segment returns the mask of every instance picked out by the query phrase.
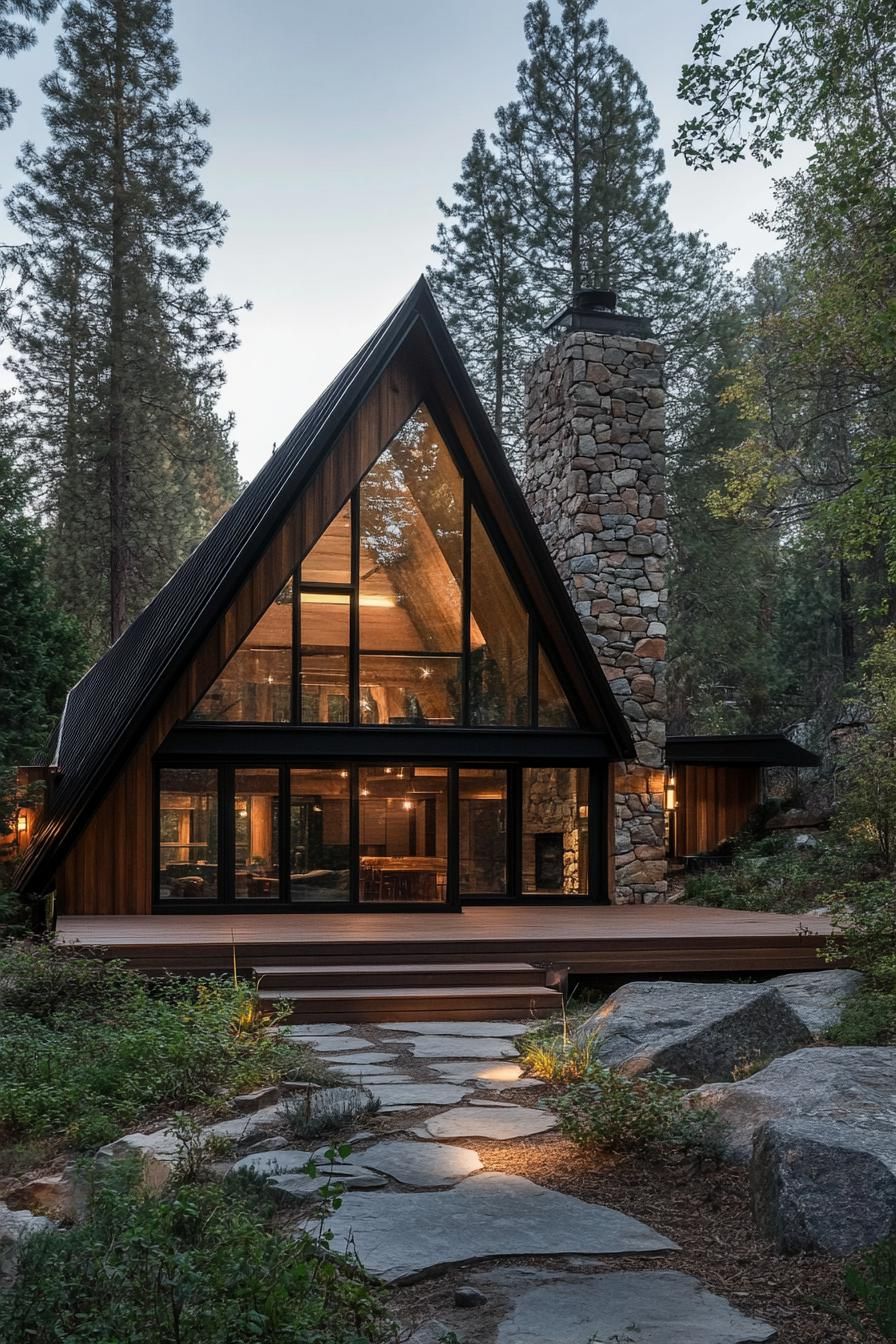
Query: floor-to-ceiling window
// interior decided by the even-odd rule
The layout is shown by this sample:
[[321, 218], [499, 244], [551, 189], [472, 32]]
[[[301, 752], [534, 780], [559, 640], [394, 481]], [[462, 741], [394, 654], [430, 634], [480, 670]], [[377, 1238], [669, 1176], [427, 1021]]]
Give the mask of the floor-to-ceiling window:
[[158, 901], [182, 904], [329, 906], [445, 906], [473, 900], [534, 899], [570, 900], [595, 896], [589, 845], [591, 770], [562, 766], [518, 767], [388, 763], [222, 767], [215, 769], [162, 768], [158, 774]]
[[[578, 721], [562, 673], [562, 651], [550, 646], [476, 485], [464, 471], [423, 404], [384, 448], [196, 704], [189, 719], [215, 748], [216, 768], [159, 771], [158, 901], [228, 907], [448, 907], [476, 900], [579, 899], [595, 894], [589, 844], [590, 771], [560, 764], [530, 765], [513, 744], [526, 737], [529, 756], [541, 759], [554, 731], [559, 747]], [[426, 760], [396, 760], [389, 734], [426, 734]], [[267, 759], [247, 760], [248, 729], [277, 746]], [[501, 743], [495, 761], [482, 759], [480, 732]], [[431, 746], [440, 736], [456, 743], [446, 763]], [[366, 755], [357, 760], [352, 733], [365, 734]], [[468, 738], [470, 750], [457, 751], [457, 736]], [[223, 740], [241, 746], [228, 755]]]
[[218, 824], [218, 771], [210, 769], [172, 768], [160, 770], [158, 809], [158, 852], [159, 868], [158, 899], [163, 902], [205, 902], [218, 900], [218, 863], [219, 847]]
[[436, 766], [376, 765], [359, 768], [359, 899], [361, 903], [445, 903], [447, 899], [448, 841], [448, 769]]
[[348, 767], [306, 767], [289, 769], [289, 872], [287, 894], [291, 904], [341, 904], [350, 901], [351, 853], [351, 772]]

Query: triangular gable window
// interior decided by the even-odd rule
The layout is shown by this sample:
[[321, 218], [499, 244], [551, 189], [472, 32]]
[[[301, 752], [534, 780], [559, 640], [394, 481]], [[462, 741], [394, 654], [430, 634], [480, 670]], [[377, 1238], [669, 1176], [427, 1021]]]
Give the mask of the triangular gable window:
[[526, 611], [476, 512], [471, 510], [470, 719], [472, 724], [526, 726], [529, 721], [529, 623]]
[[576, 721], [565, 693], [551, 661], [543, 649], [539, 646], [538, 657], [538, 698], [537, 721], [539, 728], [572, 728], [576, 726]]
[[218, 722], [287, 723], [292, 716], [293, 583], [291, 577], [231, 658], [220, 675], [194, 708], [191, 718]]
[[554, 662], [537, 641], [535, 624], [455, 458], [425, 405], [421, 405], [374, 461], [347, 501], [308, 550], [297, 569], [193, 711], [192, 718], [216, 722], [444, 726], [569, 728], [576, 722]]

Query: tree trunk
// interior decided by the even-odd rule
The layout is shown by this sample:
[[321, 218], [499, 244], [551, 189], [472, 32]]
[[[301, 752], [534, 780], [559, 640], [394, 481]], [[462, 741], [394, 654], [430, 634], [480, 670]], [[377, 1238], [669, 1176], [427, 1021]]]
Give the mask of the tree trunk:
[[506, 282], [503, 242], [499, 252], [498, 284], [496, 298], [495, 360], [494, 364], [495, 382], [494, 411], [494, 428], [500, 438], [503, 434], [504, 394]]
[[849, 681], [855, 668], [855, 630], [852, 609], [852, 585], [850, 573], [842, 556], [839, 561], [839, 618], [842, 673], [844, 681]]
[[581, 114], [580, 63], [580, 35], [577, 29], [573, 39], [573, 62], [574, 66], [573, 83], [572, 146], [572, 177], [571, 192], [572, 196], [570, 252], [573, 294], [583, 286], [582, 267], [582, 237], [581, 168]]
[[124, 306], [125, 230], [124, 63], [124, 0], [117, 0], [115, 8], [115, 37], [113, 62], [112, 197], [110, 281], [109, 370], [109, 503], [110, 549], [109, 562], [110, 638], [113, 643], [126, 628], [128, 608], [128, 476], [124, 381]]

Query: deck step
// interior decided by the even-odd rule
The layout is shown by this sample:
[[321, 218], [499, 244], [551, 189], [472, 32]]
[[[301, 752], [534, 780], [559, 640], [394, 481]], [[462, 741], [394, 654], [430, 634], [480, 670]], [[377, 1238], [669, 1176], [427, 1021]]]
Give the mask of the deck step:
[[433, 963], [410, 962], [298, 965], [274, 965], [259, 963], [252, 966], [252, 973], [264, 991], [291, 989], [335, 989], [341, 986], [348, 988], [463, 986], [469, 987], [528, 986], [543, 980], [543, 973], [527, 962]]
[[560, 1011], [563, 999], [559, 990], [547, 988], [534, 969], [529, 967], [529, 982], [505, 985], [484, 982], [465, 983], [462, 969], [453, 984], [400, 985], [386, 980], [369, 985], [332, 983], [327, 987], [301, 985], [286, 987], [261, 986], [260, 997], [263, 1003], [288, 1002], [291, 1008], [288, 1020], [295, 1022], [359, 1022], [433, 1020], [507, 1020], [551, 1015]]

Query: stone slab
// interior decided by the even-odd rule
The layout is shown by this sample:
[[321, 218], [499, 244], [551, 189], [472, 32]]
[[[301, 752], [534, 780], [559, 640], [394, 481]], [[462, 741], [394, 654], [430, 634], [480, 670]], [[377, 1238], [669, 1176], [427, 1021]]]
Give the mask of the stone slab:
[[388, 1032], [406, 1032], [422, 1035], [435, 1035], [465, 1037], [516, 1037], [534, 1028], [535, 1023], [531, 1022], [516, 1023], [512, 1022], [470, 1020], [472, 1021], [440, 1021], [404, 1022], [388, 1024], [381, 1024], [379, 1029]]
[[424, 1081], [401, 1084], [384, 1084], [372, 1079], [367, 1089], [379, 1100], [384, 1110], [391, 1110], [397, 1108], [449, 1105], [455, 1105], [466, 1097], [472, 1089], [461, 1085], [436, 1082], [432, 1083]]
[[230, 1169], [234, 1173], [250, 1171], [260, 1175], [270, 1175], [280, 1172], [292, 1172], [301, 1171], [313, 1157], [311, 1151], [286, 1148], [274, 1151], [253, 1153], [240, 1158]]
[[301, 1201], [312, 1198], [329, 1186], [338, 1185], [347, 1190], [373, 1190], [386, 1186], [386, 1178], [382, 1174], [350, 1162], [319, 1167], [315, 1176], [297, 1173], [272, 1174], [270, 1184], [283, 1196]]
[[445, 1192], [348, 1194], [326, 1222], [333, 1234], [332, 1249], [338, 1251], [350, 1244], [368, 1272], [390, 1283], [410, 1282], [451, 1266], [504, 1256], [593, 1255], [629, 1254], [679, 1249], [672, 1242], [626, 1214], [538, 1186], [520, 1176], [492, 1172], [473, 1175]]
[[613, 1271], [590, 1273], [569, 1273], [509, 1268], [475, 1275], [473, 1282], [491, 1301], [501, 1296], [510, 1310], [498, 1326], [494, 1344], [607, 1344], [611, 1341], [635, 1344], [764, 1344], [777, 1338], [773, 1326], [748, 1318], [721, 1297], [710, 1292], [694, 1277], [675, 1271]]
[[410, 1084], [415, 1081], [410, 1075], [393, 1073], [388, 1071], [381, 1074], [372, 1074], [366, 1069], [353, 1068], [341, 1071], [341, 1076], [358, 1085], [382, 1086], [387, 1085]]
[[235, 1142], [239, 1142], [259, 1131], [275, 1125], [281, 1121], [282, 1114], [279, 1106], [271, 1106], [250, 1114], [215, 1123], [202, 1130], [202, 1137], [215, 1136], [231, 1139]]
[[520, 1065], [509, 1060], [477, 1061], [433, 1060], [429, 1066], [446, 1080], [460, 1082], [470, 1081], [476, 1083], [478, 1087], [496, 1091], [514, 1090], [545, 1086], [540, 1079], [523, 1077]]
[[545, 1111], [514, 1106], [499, 1108], [482, 1106], [457, 1108], [429, 1118], [413, 1132], [420, 1137], [441, 1139], [470, 1138], [515, 1139], [545, 1132], [556, 1128], [558, 1122], [555, 1116]]
[[512, 1041], [505, 1039], [450, 1036], [435, 1035], [411, 1038], [401, 1043], [409, 1047], [416, 1058], [425, 1059], [433, 1058], [471, 1060], [481, 1059], [492, 1060], [506, 1058], [517, 1059], [517, 1053]]
[[344, 1065], [362, 1064], [381, 1065], [387, 1063], [393, 1063], [398, 1057], [394, 1052], [372, 1051], [366, 1054], [360, 1053], [352, 1053], [341, 1055], [337, 1053], [328, 1053], [324, 1049], [321, 1056], [326, 1060], [335, 1064]]
[[452, 1185], [482, 1168], [482, 1162], [474, 1150], [453, 1145], [415, 1142], [411, 1140], [386, 1140], [354, 1155], [356, 1161], [377, 1171], [384, 1172], [403, 1184], [419, 1187], [431, 1187]]
[[353, 1024], [321, 1023], [319, 1024], [299, 1024], [287, 1026], [281, 1029], [291, 1037], [297, 1038], [334, 1036], [351, 1031]]
[[310, 1035], [301, 1039], [300, 1043], [307, 1044], [320, 1052], [330, 1054], [335, 1053], [364, 1051], [370, 1046], [370, 1042], [362, 1038], [353, 1036], [336, 1036], [332, 1037], [317, 1035]]
[[15, 1282], [19, 1250], [22, 1242], [36, 1233], [47, 1231], [54, 1227], [55, 1223], [43, 1215], [36, 1215], [27, 1210], [12, 1210], [0, 1202], [0, 1289], [9, 1287]]
[[444, 1344], [446, 1338], [450, 1339], [452, 1335], [458, 1344], [467, 1344], [468, 1337], [465, 1332], [457, 1330], [450, 1322], [434, 1319], [426, 1322], [416, 1329], [407, 1341], [407, 1344]]

